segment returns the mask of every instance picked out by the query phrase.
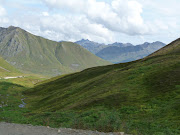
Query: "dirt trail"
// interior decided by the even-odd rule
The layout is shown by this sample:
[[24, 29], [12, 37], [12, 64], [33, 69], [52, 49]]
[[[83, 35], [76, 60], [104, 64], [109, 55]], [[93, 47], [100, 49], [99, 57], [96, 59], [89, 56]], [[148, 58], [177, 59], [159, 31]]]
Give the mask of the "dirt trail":
[[17, 76], [13, 77], [6, 77], [2, 78], [7, 80], [8, 79], [14, 79], [19, 78], [23, 78], [25, 76]]
[[58, 128], [60, 129], [51, 128], [40, 126], [36, 126], [20, 124], [14, 124], [6, 123], [2, 122], [1, 124], [0, 122], [0, 135], [126, 135], [123, 133], [103, 133], [95, 131], [78, 130], [71, 129], [65, 128]]
[[10, 71], [0, 66], [0, 68], [8, 72], [10, 72]]

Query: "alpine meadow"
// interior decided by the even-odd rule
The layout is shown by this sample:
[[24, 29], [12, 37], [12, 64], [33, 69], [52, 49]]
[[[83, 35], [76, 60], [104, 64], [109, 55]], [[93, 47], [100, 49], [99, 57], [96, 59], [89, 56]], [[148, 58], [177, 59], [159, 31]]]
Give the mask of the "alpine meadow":
[[30, 1], [22, 0], [16, 0], [12, 1], [8, 0], [0, 0], [0, 135], [180, 135], [180, 24], [179, 13], [178, 13], [180, 1], [176, 0], [169, 1], [165, 0], [95, 0], [34, 0]]

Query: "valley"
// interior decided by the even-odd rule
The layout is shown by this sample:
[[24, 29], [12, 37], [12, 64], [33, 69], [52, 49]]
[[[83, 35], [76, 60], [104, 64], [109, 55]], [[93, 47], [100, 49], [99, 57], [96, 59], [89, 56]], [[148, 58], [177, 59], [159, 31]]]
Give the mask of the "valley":
[[[0, 90], [1, 97], [0, 120], [6, 122], [48, 126], [56, 128], [61, 127], [91, 130], [97, 130], [103, 132], [124, 132], [132, 134], [179, 134], [179, 103], [180, 66], [179, 64], [180, 54], [179, 50], [180, 46], [180, 41], [179, 39], [175, 41], [149, 56], [136, 61], [125, 63], [91, 68], [75, 73], [55, 77], [51, 79], [35, 76], [27, 77], [21, 73], [25, 78], [8, 79], [0, 80], [1, 92]], [[20, 74], [13, 67], [7, 68], [6, 75], [9, 74], [10, 69], [17, 72], [12, 74]]]
[[[179, 113], [180, 73], [180, 60], [180, 39], [177, 40], [146, 57], [135, 61], [124, 63], [103, 66], [95, 67], [90, 67], [84, 70], [76, 72], [66, 72], [62, 75], [51, 78], [49, 74], [43, 74], [37, 70], [37, 72], [26, 72], [24, 69], [18, 68], [13, 64], [1, 58], [0, 59], [0, 121], [9, 123], [30, 124], [35, 126], [39, 125], [44, 126], [49, 126], [53, 128], [66, 128], [90, 130], [102, 132], [123, 132], [131, 134], [171, 134], [175, 135], [180, 133], [179, 124]], [[75, 56], [77, 45], [68, 42], [64, 42], [56, 47], [61, 48], [56, 50], [56, 57], [65, 67], [77, 60], [83, 63], [80, 59], [76, 59], [76, 56], [82, 56], [81, 52]], [[88, 59], [97, 57], [88, 52]], [[78, 46], [78, 52], [82, 50], [82, 52], [87, 51]], [[46, 71], [47, 66], [42, 69]], [[78, 66], [76, 63], [72, 66]], [[83, 59], [87, 59], [84, 55]], [[98, 59], [103, 62], [103, 60], [99, 58]], [[86, 60], [90, 64], [91, 61]], [[73, 52], [70, 54], [66, 52]]]
[[0, 135], [180, 135], [180, 18], [179, 7], [180, 1], [176, 0], [95, 0], [0, 0]]

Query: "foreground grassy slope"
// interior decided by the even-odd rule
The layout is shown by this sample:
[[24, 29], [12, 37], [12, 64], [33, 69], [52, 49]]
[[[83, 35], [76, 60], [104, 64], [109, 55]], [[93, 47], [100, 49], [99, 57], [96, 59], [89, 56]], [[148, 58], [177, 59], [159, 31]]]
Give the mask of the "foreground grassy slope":
[[10, 26], [12, 27], [6, 28], [8, 29], [4, 28], [0, 29], [0, 55], [11, 64], [18, 69], [25, 73], [30, 73], [46, 75], [50, 76], [54, 76], [62, 74], [65, 74], [82, 70], [86, 68], [110, 64], [110, 63], [103, 60], [84, 49], [77, 44], [69, 42], [61, 42], [61, 43], [49, 40], [46, 39], [38, 36], [36, 36], [25, 31], [20, 28], [14, 27]]
[[[21, 108], [18, 106], [22, 104], [22, 99], [24, 99], [25, 98], [22, 93], [24, 91], [29, 88], [34, 86], [34, 84], [35, 84], [46, 79], [44, 76], [35, 75], [31, 74], [24, 74], [20, 72], [15, 68], [8, 63], [2, 58], [0, 56], [0, 121], [13, 122], [22, 123], [26, 120], [23, 116], [24, 112], [26, 112], [26, 110], [25, 108]], [[3, 79], [6, 77], [16, 77], [19, 76], [25, 76], [21, 78], [7, 79]]]
[[[9, 80], [4, 79], [0, 79], [0, 121], [16, 123], [28, 123], [28, 118], [24, 116], [27, 111], [28, 113], [28, 111], [25, 107], [26, 104], [24, 102], [25, 96], [21, 93], [24, 91], [34, 86], [34, 84], [38, 83], [40, 81], [45, 80], [39, 76], [31, 75], [27, 75], [26, 73], [26, 77], [13, 79], [7, 79]], [[8, 76], [19, 75], [23, 75], [21, 74], [13, 74], [9, 72]], [[2, 75], [1, 71], [0, 74]]]
[[[34, 118], [40, 120], [39, 118], [47, 118], [49, 123], [53, 125], [60, 126], [65, 125], [66, 127], [70, 127], [94, 129], [104, 131], [124, 131], [135, 134], [146, 134], [150, 135], [154, 134], [159, 135], [169, 135], [180, 134], [180, 118], [179, 114], [180, 110], [180, 53], [180, 40], [177, 40], [152, 55], [151, 55], [144, 59], [128, 63], [107, 66], [103, 67], [91, 68], [78, 73], [71, 74], [60, 78], [55, 78], [37, 86], [36, 87], [25, 92], [28, 97], [27, 101], [31, 110], [32, 108], [34, 114]], [[175, 47], [177, 49], [170, 49]], [[63, 116], [65, 117], [63, 121]]]

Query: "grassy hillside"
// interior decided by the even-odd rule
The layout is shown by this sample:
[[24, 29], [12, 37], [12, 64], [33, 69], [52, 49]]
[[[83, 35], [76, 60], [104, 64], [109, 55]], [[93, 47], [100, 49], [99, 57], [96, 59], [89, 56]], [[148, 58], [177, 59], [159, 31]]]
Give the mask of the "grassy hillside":
[[[4, 79], [4, 77], [12, 77], [19, 76], [23, 76], [24, 74], [19, 71], [14, 67], [7, 62], [1, 57], [0, 58], [0, 81], [3, 81]], [[9, 81], [8, 79], [7, 81]]]
[[18, 74], [18, 70], [16, 69], [2, 58], [1, 56], [0, 59], [0, 70], [1, 74], [3, 74], [11, 72], [17, 72]]
[[62, 42], [60, 43], [45, 39], [41, 37], [33, 35], [25, 31], [20, 28], [14, 27], [10, 26], [12, 27], [1, 29], [0, 32], [0, 55], [12, 65], [21, 71], [25, 73], [31, 73], [52, 76], [64, 74], [65, 74], [82, 70], [86, 68], [110, 64], [110, 63], [103, 60], [97, 57], [91, 53], [81, 47], [77, 44], [68, 42]]
[[[28, 89], [34, 86], [34, 84], [39, 83], [37, 82], [41, 81], [45, 79], [43, 78], [38, 77], [40, 76], [26, 75], [26, 77], [22, 78], [11, 79], [5, 80], [7, 79], [0, 79], [0, 121], [16, 123], [27, 123], [28, 121], [27, 117], [24, 116], [25, 113], [29, 111], [25, 108], [26, 104], [23, 100], [26, 98], [22, 93], [23, 92]], [[9, 73], [8, 76], [19, 75], [23, 75], [21, 74], [15, 74]], [[2, 75], [1, 73], [0, 71], [0, 75]]]
[[180, 44], [180, 38], [174, 41], [170, 44], [166, 46], [161, 49], [150, 55], [149, 56], [149, 57], [156, 56], [165, 55], [169, 54], [173, 55], [174, 54], [175, 55], [180, 53], [180, 47], [179, 42]]
[[[4, 59], [0, 57], [0, 121], [13, 122], [24, 123], [25, 119], [23, 116], [24, 112], [26, 112], [26, 110], [25, 108], [21, 108], [18, 106], [22, 104], [22, 99], [24, 99], [25, 98], [22, 93], [24, 91], [29, 88], [34, 86], [34, 84], [35, 84], [46, 79], [46, 77], [32, 74], [24, 74], [19, 71], [11, 65], [4, 60]], [[4, 78], [7, 77], [16, 77], [19, 76], [23, 76], [22, 78], [6, 79]]]
[[[1, 57], [0, 58], [0, 82], [4, 82], [16, 84], [22, 85], [26, 87], [35, 86], [33, 85], [48, 78], [47, 76], [38, 75], [34, 74], [25, 74], [19, 71], [14, 67], [7, 62]], [[3, 79], [6, 77], [16, 77], [19, 76], [25, 76], [21, 78], [9, 79]]]
[[54, 126], [61, 126], [78, 128], [99, 130], [102, 131], [126, 131], [124, 132], [140, 135], [173, 135], [180, 134], [180, 118], [179, 114], [180, 110], [180, 53], [180, 40], [177, 40], [155, 53], [144, 59], [128, 63], [93, 68], [87, 69], [81, 72], [68, 75], [58, 78], [58, 77], [41, 84], [25, 92], [25, 95], [28, 96], [27, 103], [28, 101], [28, 108], [32, 110], [33, 119], [43, 125], [43, 121], [40, 119], [46, 119], [44, 122], [49, 125]]

